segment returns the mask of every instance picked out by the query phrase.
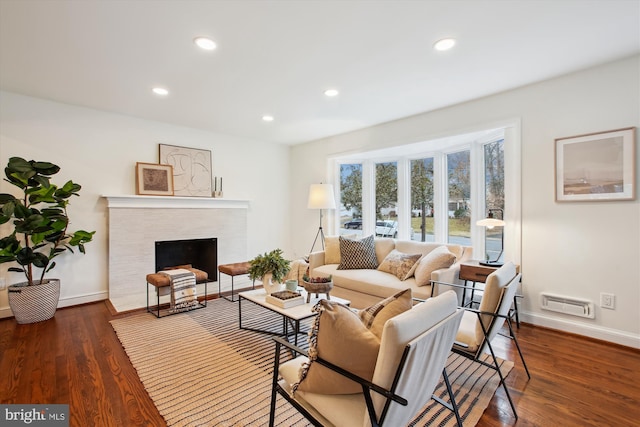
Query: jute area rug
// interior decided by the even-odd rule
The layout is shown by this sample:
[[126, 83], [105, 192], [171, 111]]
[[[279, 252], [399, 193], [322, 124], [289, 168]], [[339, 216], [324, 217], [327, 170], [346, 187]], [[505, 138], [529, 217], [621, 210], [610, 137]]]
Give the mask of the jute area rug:
[[[148, 312], [110, 321], [149, 395], [169, 426], [267, 426], [268, 422], [274, 350], [274, 345], [270, 335], [238, 329], [238, 303], [219, 299], [209, 301], [207, 308], [158, 319]], [[477, 423], [499, 384], [499, 377], [494, 371], [452, 353], [449, 357], [447, 368], [465, 426], [473, 426]], [[242, 305], [243, 326], [276, 331], [282, 330], [282, 318], [245, 300]], [[411, 422], [410, 426], [455, 426], [455, 418], [452, 413], [432, 400]], [[311, 425], [282, 398], [277, 397], [276, 426], [306, 426]], [[435, 394], [448, 401], [444, 384], [440, 382]], [[507, 374], [514, 364], [506, 360], [502, 366], [503, 374]], [[300, 336], [299, 343], [306, 348], [306, 337]]]

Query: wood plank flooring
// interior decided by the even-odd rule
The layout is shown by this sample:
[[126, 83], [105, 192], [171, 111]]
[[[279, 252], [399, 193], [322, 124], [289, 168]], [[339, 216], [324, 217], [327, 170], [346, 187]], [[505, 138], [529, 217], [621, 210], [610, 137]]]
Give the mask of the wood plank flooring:
[[[104, 302], [57, 310], [54, 320], [28, 325], [17, 325], [13, 318], [0, 320], [0, 403], [66, 403], [70, 404], [70, 426], [165, 426], [164, 421], [145, 391], [109, 323], [113, 318]], [[495, 341], [498, 355], [515, 361], [515, 367], [506, 379], [519, 414], [518, 422], [514, 419], [501, 387], [497, 392], [477, 426], [635, 426], [640, 418], [640, 351], [550, 330], [523, 324], [517, 334], [533, 379], [528, 380], [511, 340], [499, 336]]]

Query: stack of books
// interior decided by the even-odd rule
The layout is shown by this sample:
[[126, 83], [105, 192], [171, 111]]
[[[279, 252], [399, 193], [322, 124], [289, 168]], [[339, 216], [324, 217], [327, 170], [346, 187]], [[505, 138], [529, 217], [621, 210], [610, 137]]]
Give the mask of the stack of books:
[[287, 291], [283, 291], [275, 292], [271, 294], [266, 296], [266, 302], [277, 306], [281, 308], [288, 308], [303, 304], [305, 303], [304, 298], [300, 293], [286, 290]]

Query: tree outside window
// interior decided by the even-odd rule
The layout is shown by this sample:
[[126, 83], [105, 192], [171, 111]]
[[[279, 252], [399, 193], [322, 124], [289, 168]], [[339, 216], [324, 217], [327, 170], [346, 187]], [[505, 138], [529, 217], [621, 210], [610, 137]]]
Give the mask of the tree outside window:
[[362, 164], [342, 164], [340, 167], [340, 195], [341, 207], [340, 212], [341, 234], [361, 234], [355, 230], [362, 230]]
[[386, 162], [384, 163], [376, 163], [375, 167], [376, 193], [375, 201], [376, 217], [375, 232], [376, 236], [385, 237], [397, 237], [398, 233], [397, 208], [398, 210], [398, 189], [397, 162]]
[[448, 190], [448, 232], [449, 236], [448, 240], [450, 243], [469, 244], [470, 234], [470, 220], [471, 214], [470, 193], [471, 189], [470, 182], [470, 150], [467, 150], [458, 152], [447, 154]]
[[411, 220], [412, 232], [411, 239], [421, 241], [435, 241], [434, 232], [433, 199], [434, 195], [433, 170], [433, 158], [416, 159], [410, 161], [411, 177]]
[[[495, 214], [497, 219], [504, 219], [505, 198], [504, 189], [504, 140], [503, 139], [484, 145], [485, 199], [486, 210], [485, 215], [491, 210]], [[502, 227], [496, 227], [492, 229], [485, 229], [485, 254], [492, 260], [499, 256], [502, 250], [502, 234], [504, 231]]]

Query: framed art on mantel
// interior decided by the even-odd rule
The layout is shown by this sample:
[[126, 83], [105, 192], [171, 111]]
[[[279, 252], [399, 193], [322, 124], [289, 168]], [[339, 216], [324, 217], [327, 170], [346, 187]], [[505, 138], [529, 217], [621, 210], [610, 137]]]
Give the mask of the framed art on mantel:
[[211, 151], [163, 144], [159, 144], [159, 163], [173, 166], [174, 191], [174, 195], [179, 196], [204, 197], [212, 197], [212, 166]]
[[136, 162], [136, 194], [141, 195], [153, 195], [174, 196], [173, 177], [173, 171], [171, 165], [154, 164], [148, 163]]
[[602, 201], [635, 200], [635, 127], [563, 138], [555, 139], [555, 185], [556, 201], [560, 202], [575, 201]]

